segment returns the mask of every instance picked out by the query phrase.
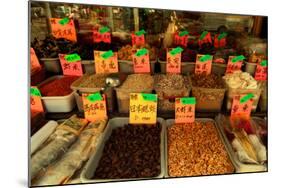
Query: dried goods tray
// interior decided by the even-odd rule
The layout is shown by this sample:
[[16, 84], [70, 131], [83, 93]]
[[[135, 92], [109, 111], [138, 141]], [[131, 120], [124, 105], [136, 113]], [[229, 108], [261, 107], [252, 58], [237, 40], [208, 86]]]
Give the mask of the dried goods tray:
[[[174, 124], [175, 120], [173, 119], [167, 119], [166, 122], [165, 142], [165, 176], [163, 177], [168, 178], [170, 177], [168, 173], [168, 131], [169, 127], [170, 127]], [[228, 154], [230, 161], [232, 164], [235, 170], [237, 169], [237, 165], [234, 160], [234, 159], [231, 155], [230, 151], [228, 149], [221, 133], [219, 130], [218, 126], [214, 120], [209, 118], [196, 118], [196, 121], [204, 121], [204, 122], [208, 121], [212, 121], [214, 124], [216, 128], [218, 134], [220, 138], [220, 139], [225, 147], [225, 149]]]
[[[216, 124], [217, 122], [217, 127], [228, 150], [232, 158], [236, 165], [236, 173], [249, 172], [266, 171], [267, 169], [265, 165], [249, 164], [244, 164], [241, 162], [240, 162], [235, 153], [231, 144], [227, 138], [227, 137], [223, 129], [223, 126], [221, 120], [221, 114], [220, 114], [215, 118]], [[247, 171], [246, 171], [242, 168], [248, 168]], [[255, 124], [251, 119], [251, 124], [253, 123]], [[252, 168], [252, 170], [248, 169], [251, 168]]]
[[124, 118], [120, 117], [110, 119], [103, 134], [99, 140], [97, 144], [97, 149], [93, 156], [92, 155], [83, 170], [80, 177], [82, 183], [92, 183], [107, 182], [122, 181], [135, 180], [154, 179], [159, 179], [164, 177], [165, 169], [165, 158], [164, 154], [165, 150], [164, 144], [165, 144], [164, 138], [165, 140], [165, 135], [166, 127], [165, 120], [161, 118], [157, 118], [157, 122], [159, 122], [162, 128], [160, 138], [161, 136], [160, 149], [160, 158], [161, 156], [160, 162], [161, 170], [160, 174], [156, 177], [144, 178], [137, 178], [115, 179], [91, 179], [95, 171], [99, 164], [99, 161], [102, 156], [104, 147], [106, 142], [109, 138], [111, 135], [113, 129], [120, 127], [122, 127], [129, 123], [129, 118], [125, 117]]

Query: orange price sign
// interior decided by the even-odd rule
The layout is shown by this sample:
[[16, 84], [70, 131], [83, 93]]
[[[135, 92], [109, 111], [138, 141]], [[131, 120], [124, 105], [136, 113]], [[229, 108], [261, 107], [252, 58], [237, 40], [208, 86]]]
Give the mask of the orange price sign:
[[183, 31], [179, 32], [176, 32], [174, 35], [174, 43], [175, 45], [179, 45], [185, 47], [187, 47], [188, 41], [188, 33], [189, 35], [188, 31]]
[[61, 19], [59, 18], [50, 18], [51, 30], [52, 35], [56, 38], [64, 38], [69, 40], [75, 42], [77, 41], [76, 32], [74, 22], [72, 19], [66, 18]]
[[131, 36], [132, 38], [132, 45], [144, 45], [145, 43], [145, 38], [144, 34], [147, 33], [143, 30], [139, 30], [141, 31], [138, 31], [134, 33], [133, 32]]
[[31, 87], [30, 90], [30, 95], [31, 99], [30, 97], [31, 105], [31, 111], [45, 112], [44, 111], [43, 105], [42, 103], [40, 90], [36, 87]]
[[84, 113], [85, 119], [92, 122], [99, 120], [102, 120], [107, 118], [106, 102], [105, 95], [101, 95], [98, 91], [97, 93], [90, 94], [82, 93], [82, 98]]
[[185, 97], [183, 98], [176, 98], [175, 103], [175, 123], [193, 123], [195, 120], [195, 109], [196, 99], [193, 97]]
[[233, 97], [233, 99], [231, 111], [231, 117], [238, 117], [249, 118], [251, 113], [253, 102], [254, 94], [250, 93], [249, 94], [243, 95], [237, 95]]
[[108, 50], [110, 51], [94, 51], [95, 67], [96, 73], [117, 73], [118, 71], [118, 57], [117, 52], [112, 52], [112, 50]]
[[143, 48], [139, 50], [136, 53], [132, 55], [134, 70], [135, 73], [150, 73], [150, 68], [149, 53], [147, 49]]
[[183, 50], [182, 48], [178, 47], [177, 48], [171, 49], [172, 50], [168, 49], [167, 50], [167, 55], [166, 72], [169, 73], [181, 73], [181, 53]]
[[129, 120], [130, 124], [154, 124], [156, 123], [157, 113], [157, 95], [155, 94], [134, 93], [130, 93], [130, 109]]
[[232, 73], [235, 71], [241, 70], [242, 65], [243, 61], [246, 58], [242, 55], [240, 56], [229, 56], [227, 67], [226, 72], [227, 74]]
[[93, 32], [93, 37], [94, 43], [98, 43], [102, 42], [107, 43], [111, 43], [111, 38], [110, 29], [107, 27], [102, 27], [98, 30], [94, 29]]
[[30, 59], [31, 63], [30, 61], [31, 65], [31, 69], [33, 73], [33, 70], [36, 71], [41, 69], [41, 66], [35, 52], [33, 48], [31, 48], [30, 51]]
[[67, 55], [63, 54], [59, 54], [59, 57], [61, 65], [63, 72], [64, 75], [75, 76], [82, 76], [83, 74], [82, 66], [81, 63], [81, 59], [79, 55], [75, 53], [76, 54], [69, 54]]
[[257, 63], [257, 65], [255, 73], [255, 79], [259, 81], [266, 81], [267, 79], [267, 75], [268, 69], [267, 64], [267, 60], [264, 60], [259, 63]]
[[195, 70], [195, 74], [207, 74], [207, 75], [211, 73], [212, 63], [213, 56], [209, 55], [204, 55], [198, 54], [196, 59]]

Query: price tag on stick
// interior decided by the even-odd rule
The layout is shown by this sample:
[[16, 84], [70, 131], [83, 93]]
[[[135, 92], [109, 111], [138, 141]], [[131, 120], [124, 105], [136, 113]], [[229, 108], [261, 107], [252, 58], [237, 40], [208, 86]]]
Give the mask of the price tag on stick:
[[93, 30], [93, 37], [94, 43], [98, 43], [102, 42], [107, 43], [111, 43], [111, 37], [110, 30], [109, 28], [105, 26], [106, 27], [102, 27], [98, 30]]
[[144, 34], [146, 33], [145, 30], [141, 29], [143, 30], [138, 31], [134, 33], [133, 32], [131, 36], [132, 38], [132, 45], [144, 45], [145, 43], [145, 36]]
[[61, 65], [63, 72], [64, 75], [73, 76], [82, 76], [83, 74], [82, 66], [81, 63], [81, 59], [79, 55], [75, 53], [73, 54], [67, 54], [69, 55], [63, 54], [59, 54], [59, 57]]
[[31, 111], [44, 112], [43, 104], [42, 103], [40, 90], [36, 87], [31, 87], [30, 90], [30, 97], [31, 107]]
[[175, 123], [193, 123], [195, 120], [195, 109], [196, 99], [193, 97], [185, 97], [183, 98], [176, 98], [175, 103]]
[[187, 47], [188, 41], [188, 33], [189, 35], [188, 31], [180, 31], [182, 32], [178, 32], [174, 34], [174, 43], [175, 45], [179, 45], [185, 47]]
[[255, 72], [255, 79], [259, 81], [266, 81], [267, 79], [267, 75], [268, 69], [267, 64], [267, 60], [264, 60], [259, 63], [257, 63], [257, 66]]
[[157, 95], [155, 94], [134, 93], [130, 93], [130, 111], [129, 120], [130, 124], [154, 124], [156, 123], [157, 115]]
[[176, 47], [178, 48], [174, 48], [170, 50], [168, 48], [167, 52], [167, 56], [166, 71], [168, 73], [181, 73], [181, 52], [184, 50], [180, 47]]
[[118, 71], [118, 57], [117, 52], [114, 52], [111, 50], [107, 51], [94, 51], [95, 65], [96, 74], [97, 73], [117, 73]]
[[98, 91], [97, 93], [89, 94], [83, 93], [82, 96], [83, 105], [84, 111], [84, 115], [86, 120], [93, 122], [98, 120], [102, 120], [107, 118], [106, 102], [105, 95], [101, 95]]
[[235, 71], [241, 70], [241, 69], [243, 62], [243, 60], [246, 58], [242, 55], [238, 56], [229, 56], [227, 67], [226, 71], [227, 75], [229, 73], [233, 73]]
[[243, 95], [237, 95], [233, 97], [233, 99], [231, 111], [231, 117], [237, 117], [250, 118], [250, 116], [254, 99], [254, 94], [250, 93], [249, 94]]
[[139, 49], [136, 53], [132, 55], [134, 70], [135, 73], [150, 73], [150, 66], [149, 55], [149, 51], [145, 48], [141, 48], [143, 49]]
[[64, 38], [69, 40], [75, 42], [77, 41], [76, 32], [74, 22], [72, 19], [66, 18], [61, 19], [59, 18], [50, 18], [51, 31], [52, 35], [56, 38]]
[[198, 54], [196, 59], [195, 70], [195, 74], [205, 74], [207, 75], [211, 73], [212, 63], [213, 56], [209, 55], [204, 55]]

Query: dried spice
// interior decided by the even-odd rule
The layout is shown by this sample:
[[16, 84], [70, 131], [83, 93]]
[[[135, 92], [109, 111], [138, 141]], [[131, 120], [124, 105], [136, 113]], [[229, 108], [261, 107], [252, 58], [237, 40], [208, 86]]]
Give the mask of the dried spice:
[[198, 87], [207, 88], [219, 89], [224, 88], [224, 84], [222, 78], [219, 76], [215, 74], [203, 75], [205, 74], [192, 74], [191, 76], [192, 86]]
[[147, 44], [138, 46], [134, 45], [133, 48], [131, 45], [127, 45], [121, 48], [118, 52], [118, 59], [123, 60], [132, 61], [132, 55], [137, 52], [138, 49], [144, 48], [148, 49], [149, 53], [150, 60], [156, 60], [156, 49], [155, 47], [151, 47]]

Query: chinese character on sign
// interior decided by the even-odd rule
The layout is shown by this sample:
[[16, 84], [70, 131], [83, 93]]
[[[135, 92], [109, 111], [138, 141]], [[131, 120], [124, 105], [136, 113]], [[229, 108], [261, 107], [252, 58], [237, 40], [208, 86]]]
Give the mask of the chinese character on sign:
[[134, 72], [137, 73], [150, 73], [150, 68], [149, 53], [147, 49], [144, 48], [139, 50], [134, 54], [133, 55], [132, 60], [133, 58]]
[[171, 73], [180, 73], [181, 71], [181, 53], [183, 50], [182, 48], [178, 47], [177, 48], [171, 49], [167, 49], [167, 57], [166, 72]]
[[96, 73], [117, 73], [118, 71], [118, 61], [117, 52], [114, 52], [111, 50], [107, 51], [94, 51], [95, 67]]
[[72, 41], [76, 42], [77, 40], [75, 27], [74, 22], [72, 19], [64, 18], [65, 19], [55, 18], [50, 18], [51, 29], [52, 35], [56, 38], [64, 38], [69, 40]]
[[259, 81], [266, 81], [267, 79], [267, 75], [268, 69], [267, 64], [267, 60], [264, 60], [258, 63], [257, 64], [257, 65], [255, 73], [255, 79]]
[[195, 70], [195, 74], [209, 74], [211, 73], [212, 63], [213, 56], [209, 55], [202, 55], [198, 54], [196, 59]]
[[174, 34], [174, 43], [175, 45], [179, 45], [185, 47], [187, 47], [188, 41], [188, 32], [186, 31], [181, 31], [183, 32], [178, 32]]
[[231, 117], [240, 117], [249, 118], [251, 113], [253, 103], [254, 99], [254, 95], [251, 93], [244, 95], [237, 95], [233, 97], [233, 99], [231, 111]]
[[99, 92], [94, 94], [89, 94], [83, 93], [82, 96], [83, 106], [85, 118], [86, 119], [89, 121], [93, 122], [98, 120], [102, 120], [107, 118], [106, 101], [105, 95], [100, 95]]
[[178, 123], [191, 123], [195, 121], [195, 107], [196, 101], [194, 97], [186, 97], [182, 98], [176, 98], [175, 103], [175, 122]]
[[64, 75], [75, 76], [82, 76], [83, 74], [82, 66], [81, 63], [81, 59], [79, 55], [77, 54], [68, 54], [70, 55], [63, 54], [59, 54], [59, 57], [61, 65], [63, 72]]
[[110, 29], [107, 27], [103, 27], [98, 30], [96, 29], [93, 30], [93, 37], [94, 43], [98, 43], [102, 42], [107, 43], [111, 43], [111, 38]]

